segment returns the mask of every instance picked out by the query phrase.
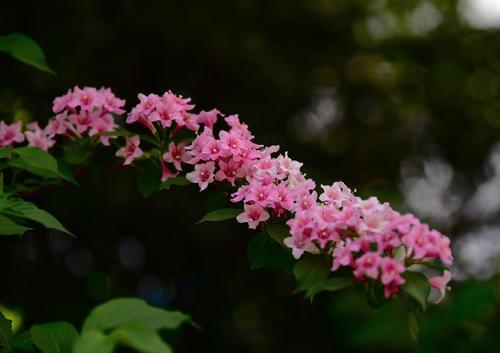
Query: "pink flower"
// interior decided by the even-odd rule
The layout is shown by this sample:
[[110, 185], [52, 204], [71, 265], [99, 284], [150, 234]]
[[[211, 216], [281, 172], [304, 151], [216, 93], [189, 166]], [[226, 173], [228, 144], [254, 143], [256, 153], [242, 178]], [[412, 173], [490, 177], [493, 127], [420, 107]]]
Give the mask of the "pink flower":
[[112, 92], [110, 88], [101, 88], [98, 92], [101, 96], [102, 103], [105, 110], [109, 112], [121, 115], [126, 112], [122, 108], [125, 104], [125, 100], [119, 98]]
[[42, 149], [46, 151], [54, 145], [55, 141], [49, 138], [45, 132], [39, 127], [38, 123], [35, 122], [28, 125], [28, 130], [25, 134], [27, 139], [29, 143], [28, 145], [32, 147], [37, 147]]
[[326, 203], [333, 203], [337, 207], [341, 207], [345, 204], [350, 202], [352, 200], [353, 196], [350, 189], [342, 182], [335, 182], [330, 186], [320, 185], [324, 192], [320, 195], [319, 199]]
[[429, 282], [432, 288], [434, 288], [438, 290], [441, 296], [437, 299], [436, 303], [437, 302], [441, 301], [444, 297], [447, 289], [448, 289], [447, 285], [451, 279], [452, 275], [450, 271], [446, 270], [445, 269], [442, 276], [436, 276], [429, 278]]
[[212, 129], [216, 122], [217, 122], [218, 116], [219, 115], [221, 115], [221, 112], [216, 109], [213, 109], [209, 111], [202, 111], [197, 115], [197, 119], [198, 123], [202, 124]]
[[13, 123], [9, 125], [4, 122], [5, 121], [0, 121], [0, 147], [5, 147], [13, 144], [14, 143], [20, 143], [24, 141], [25, 137], [21, 131], [22, 127], [22, 122]]
[[69, 128], [70, 123], [69, 122], [66, 113], [56, 114], [55, 118], [51, 119], [45, 128], [45, 131], [48, 137], [52, 138], [57, 135], [64, 135], [67, 131]]
[[334, 248], [333, 252], [334, 258], [331, 270], [335, 271], [341, 266], [349, 266], [354, 267], [355, 263], [353, 255], [354, 252], [358, 252], [360, 250], [360, 246], [359, 242], [348, 239], [345, 243], [343, 242]]
[[255, 205], [251, 205], [245, 204], [244, 207], [244, 212], [237, 216], [236, 220], [240, 223], [248, 223], [250, 229], [256, 229], [256, 228], [260, 222], [267, 221], [270, 217], [269, 213], [259, 206]]
[[241, 178], [245, 176], [245, 172], [241, 167], [240, 163], [230, 160], [227, 162], [221, 160], [218, 162], [219, 168], [219, 172], [218, 170], [214, 178], [218, 181], [226, 180], [234, 186], [235, 180]]
[[[109, 114], [105, 114], [99, 118], [94, 119], [90, 128], [89, 135], [90, 136], [100, 133], [113, 131], [117, 126], [114, 121], [113, 117]], [[99, 140], [104, 144], [102, 145], [108, 146], [109, 142], [110, 136], [100, 136]]]
[[212, 161], [207, 163], [199, 164], [195, 165], [195, 170], [187, 174], [186, 178], [193, 183], [197, 183], [199, 186], [201, 191], [205, 190], [208, 186], [208, 184], [214, 181], [214, 177], [215, 163]]
[[137, 135], [130, 137], [126, 137], [126, 145], [120, 149], [116, 152], [116, 156], [120, 157], [125, 158], [124, 165], [130, 165], [134, 159], [141, 157], [143, 155], [143, 151], [139, 148], [140, 142], [140, 137]]
[[170, 142], [168, 152], [163, 155], [163, 160], [170, 163], [173, 163], [175, 168], [180, 171], [182, 170], [181, 163], [187, 163], [191, 158], [189, 154], [185, 148], [186, 144], [182, 142], [176, 145], [174, 142]]
[[365, 277], [368, 277], [373, 279], [377, 279], [379, 271], [378, 272], [378, 267], [381, 261], [380, 254], [372, 252], [368, 252], [363, 255], [355, 261], [355, 269], [354, 274], [357, 279], [361, 279]]
[[172, 172], [162, 161], [161, 164], [162, 173], [161, 177], [161, 181], [162, 183], [178, 175], [178, 172]]
[[401, 273], [405, 271], [405, 266], [401, 263], [391, 258], [385, 257], [381, 259], [381, 280], [382, 284], [386, 285], [393, 284], [400, 285], [404, 283], [404, 279], [401, 277]]
[[92, 87], [85, 87], [81, 89], [77, 86], [76, 86], [73, 93], [72, 98], [68, 103], [68, 107], [73, 108], [79, 107], [83, 110], [90, 111], [94, 108], [102, 104], [101, 98], [98, 94], [96, 89]]
[[126, 122], [129, 124], [136, 122], [139, 122], [151, 130], [153, 126], [152, 123], [159, 120], [159, 117], [153, 118], [150, 117], [153, 112], [160, 103], [160, 97], [154, 94], [145, 95], [140, 93], [138, 96], [140, 102], [134, 107], [127, 117]]
[[53, 102], [53, 111], [54, 113], [58, 113], [68, 108], [69, 107], [69, 103], [73, 100], [73, 92], [70, 88], [67, 93], [59, 97], [56, 97]]

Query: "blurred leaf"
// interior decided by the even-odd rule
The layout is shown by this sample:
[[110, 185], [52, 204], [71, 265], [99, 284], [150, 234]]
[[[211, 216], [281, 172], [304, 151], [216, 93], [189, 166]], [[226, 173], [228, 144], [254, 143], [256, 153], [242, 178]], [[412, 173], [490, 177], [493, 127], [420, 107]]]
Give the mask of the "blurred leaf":
[[31, 352], [35, 351], [35, 347], [33, 343], [30, 331], [29, 330], [17, 335], [16, 335], [12, 344], [14, 348], [19, 350]]
[[224, 208], [228, 205], [228, 197], [226, 189], [224, 184], [220, 184], [213, 188], [207, 189], [205, 194], [204, 203], [205, 208], [207, 212], [208, 212]]
[[78, 183], [74, 177], [70, 167], [62, 160], [57, 159], [57, 162], [58, 166], [58, 170], [60, 174], [64, 179], [77, 186], [81, 187], [82, 186]]
[[240, 210], [242, 209], [234, 208], [224, 208], [207, 213], [201, 220], [196, 223], [197, 224], [202, 223], [208, 221], [221, 221], [235, 218], [244, 211]]
[[322, 288], [330, 273], [330, 268], [331, 264], [329, 259], [326, 257], [318, 255], [312, 255], [306, 254], [295, 264], [293, 271], [297, 282], [296, 292], [306, 291], [305, 298], [311, 298], [318, 293], [318, 288]]
[[173, 185], [179, 186], [183, 186], [191, 184], [192, 183], [188, 180], [187, 180], [185, 176], [181, 176], [177, 177], [174, 177], [169, 179], [164, 182], [159, 186], [159, 190], [163, 190], [168, 189]]
[[294, 263], [291, 254], [277, 244], [270, 236], [265, 233], [259, 233], [252, 236], [248, 244], [247, 251], [251, 269], [258, 269], [272, 264], [281, 266], [288, 270], [292, 269]]
[[148, 328], [156, 330], [163, 328], [172, 329], [179, 327], [183, 323], [192, 323], [189, 316], [177, 311], [169, 311], [151, 306], [141, 299], [133, 298], [121, 298], [109, 301], [95, 308], [90, 314], [85, 321], [82, 332], [95, 331], [105, 331], [126, 323], [135, 323], [143, 325]]
[[72, 353], [72, 348], [74, 343], [78, 338], [79, 336], [75, 328], [70, 324], [66, 322], [56, 322], [52, 323], [39, 324], [32, 326], [30, 331], [33, 342], [43, 353]]
[[170, 347], [162, 340], [160, 336], [155, 330], [140, 324], [133, 323], [129, 323], [120, 326], [113, 331], [110, 336], [112, 338], [117, 342], [132, 348], [138, 352], [149, 353], [171, 353], [172, 351]]
[[417, 301], [423, 311], [425, 311], [427, 307], [427, 299], [430, 293], [430, 285], [428, 280], [426, 276], [419, 272], [410, 271], [406, 271], [401, 275], [405, 279], [405, 283], [401, 286], [401, 290], [408, 295]]
[[417, 341], [419, 336], [420, 330], [420, 324], [418, 316], [418, 314], [410, 311], [408, 314], [408, 321], [410, 333], [410, 335], [414, 341]]
[[367, 302], [369, 306], [375, 309], [379, 308], [383, 305], [385, 301], [384, 292], [384, 288], [382, 284], [378, 281], [376, 280], [374, 281], [370, 281], [368, 284], [368, 288], [366, 294]]
[[156, 163], [149, 163], [146, 167], [139, 172], [138, 177], [138, 186], [139, 190], [143, 197], [147, 197], [157, 191], [160, 185], [161, 181], [161, 167]]
[[6, 147], [0, 148], [0, 159], [6, 158], [10, 158], [11, 154], [12, 154], [13, 148], [10, 146]]
[[81, 144], [74, 143], [64, 144], [63, 149], [64, 153], [62, 158], [66, 162], [70, 164], [80, 164], [86, 161], [90, 157], [91, 153], [90, 149], [88, 147]]
[[48, 66], [44, 53], [38, 44], [32, 38], [20, 33], [12, 33], [1, 37], [0, 38], [0, 50], [10, 55], [16, 59], [22, 62], [32, 66], [38, 69], [55, 75], [54, 71]]
[[4, 317], [2, 313], [0, 313], [0, 348], [4, 349], [8, 352], [12, 350], [12, 344], [14, 337], [12, 329], [12, 321]]
[[290, 230], [288, 226], [284, 224], [267, 224], [265, 228], [265, 232], [274, 240], [283, 247], [287, 248], [288, 249], [284, 243], [283, 242], [285, 238], [290, 236]]
[[73, 353], [110, 353], [114, 350], [115, 346], [115, 341], [101, 332], [93, 330], [84, 331], [79, 339], [75, 343]]
[[25, 227], [21, 225], [16, 224], [15, 222], [7, 217], [6, 216], [0, 215], [0, 235], [21, 235], [25, 232], [32, 229], [32, 228]]
[[55, 229], [68, 234], [74, 235], [66, 229], [56, 218], [46, 211], [38, 208], [32, 203], [19, 199], [11, 199], [3, 197], [4, 198], [0, 198], [0, 213], [13, 216], [28, 219], [40, 223], [46, 227], [51, 229]]

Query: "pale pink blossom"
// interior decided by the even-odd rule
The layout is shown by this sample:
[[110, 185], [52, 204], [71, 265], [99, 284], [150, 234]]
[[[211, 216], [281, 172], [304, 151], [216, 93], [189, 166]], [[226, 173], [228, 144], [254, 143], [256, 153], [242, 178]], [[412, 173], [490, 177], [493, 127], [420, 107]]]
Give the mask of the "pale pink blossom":
[[429, 278], [429, 282], [432, 288], [434, 288], [438, 290], [440, 295], [436, 302], [437, 302], [441, 301], [444, 297], [447, 289], [449, 289], [448, 284], [452, 277], [452, 273], [445, 269], [442, 276], [436, 276]]
[[49, 138], [43, 129], [39, 127], [38, 123], [35, 122], [28, 125], [28, 129], [25, 134], [28, 142], [28, 146], [41, 148], [46, 151], [52, 147], [55, 143], [55, 141]]
[[186, 151], [186, 143], [182, 142], [176, 145], [174, 142], [170, 142], [168, 147], [168, 151], [163, 156], [163, 160], [170, 163], [173, 163], [175, 168], [179, 171], [181, 171], [182, 167], [181, 163], [187, 163], [191, 158], [190, 154]]
[[256, 205], [248, 205], [247, 203], [244, 207], [244, 212], [237, 216], [236, 220], [240, 223], [248, 223], [249, 229], [256, 229], [259, 223], [267, 221], [270, 217], [269, 213], [261, 207]]
[[125, 158], [124, 165], [130, 165], [133, 161], [133, 160], [142, 156], [143, 152], [139, 146], [140, 144], [140, 137], [137, 135], [130, 137], [126, 137], [126, 142], [125, 146], [121, 148], [116, 152], [116, 156], [120, 157]]
[[200, 188], [200, 192], [206, 189], [210, 183], [214, 181], [214, 177], [215, 163], [212, 161], [209, 162], [195, 165], [195, 169], [193, 172], [186, 174], [186, 178], [193, 183], [197, 183]]
[[25, 137], [22, 132], [22, 123], [20, 122], [10, 124], [6, 124], [4, 121], [0, 121], [0, 147], [4, 147], [9, 146], [15, 143], [20, 143], [24, 141]]

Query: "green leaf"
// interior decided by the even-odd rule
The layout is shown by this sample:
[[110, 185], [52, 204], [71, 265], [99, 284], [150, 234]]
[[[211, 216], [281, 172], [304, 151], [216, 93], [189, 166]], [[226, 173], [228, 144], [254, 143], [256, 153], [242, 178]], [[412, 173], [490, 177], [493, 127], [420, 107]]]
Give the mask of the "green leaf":
[[238, 208], [224, 208], [207, 213], [201, 220], [196, 223], [197, 224], [209, 221], [221, 221], [235, 218], [244, 211]]
[[35, 351], [35, 347], [33, 343], [30, 331], [29, 330], [17, 335], [16, 335], [12, 344], [13, 348], [24, 351], [33, 352]]
[[72, 172], [70, 167], [62, 160], [58, 159], [57, 162], [58, 166], [58, 170], [60, 174], [64, 179], [68, 181], [74, 185], [81, 187], [81, 186], [75, 179]]
[[38, 44], [32, 38], [20, 33], [12, 33], [1, 37], [0, 38], [0, 50], [10, 55], [16, 59], [24, 63], [32, 66], [38, 69], [55, 75], [54, 71], [48, 66], [44, 53]]
[[192, 323], [189, 316], [177, 311], [169, 311], [151, 306], [141, 299], [133, 298], [122, 298], [109, 301], [95, 308], [90, 314], [85, 321], [82, 332], [93, 331], [91, 330], [103, 331], [108, 330], [127, 323], [136, 323], [155, 330], [163, 328], [172, 329], [179, 327], [183, 323], [188, 322]]
[[38, 348], [44, 353], [71, 353], [74, 342], [78, 339], [79, 336], [75, 328], [70, 324], [66, 322], [55, 322], [53, 323], [39, 324], [32, 326], [30, 331], [33, 342], [37, 348]]
[[423, 311], [425, 311], [427, 306], [427, 299], [429, 295], [430, 291], [430, 285], [428, 280], [426, 276], [419, 272], [410, 271], [406, 271], [401, 275], [405, 279], [405, 283], [401, 286], [401, 290], [405, 293], [412, 298], [417, 301]]
[[354, 285], [354, 281], [352, 277], [352, 276], [344, 277], [333, 277], [326, 280], [319, 288], [322, 291], [326, 291], [333, 292], [344, 289], [353, 285]]
[[6, 158], [10, 158], [12, 153], [13, 149], [11, 146], [7, 146], [9, 147], [0, 148], [0, 159]]
[[273, 265], [281, 266], [288, 270], [291, 270], [294, 262], [291, 256], [291, 254], [281, 247], [269, 236], [265, 233], [259, 233], [252, 236], [248, 245], [247, 250], [250, 265], [251, 269], [258, 269], [269, 265]]
[[1, 215], [0, 216], [0, 235], [21, 235], [32, 228], [25, 227], [21, 225], [16, 224], [14, 221], [5, 216]]
[[185, 176], [180, 176], [178, 177], [174, 177], [169, 179], [164, 182], [159, 186], [159, 190], [164, 190], [170, 188], [170, 186], [176, 185], [177, 186], [183, 186], [191, 184], [192, 183], [188, 180], [187, 180]]
[[379, 308], [385, 303], [384, 290], [383, 285], [378, 281], [371, 281], [368, 286], [368, 289], [366, 293], [367, 297], [367, 302], [369, 306], [375, 309]]
[[66, 162], [70, 164], [80, 164], [86, 161], [90, 157], [91, 153], [90, 149], [88, 147], [81, 144], [74, 143], [70, 143], [63, 146], [64, 153], [62, 158]]
[[8, 215], [28, 219], [40, 223], [46, 227], [52, 229], [58, 230], [66, 233], [72, 235], [56, 218], [46, 211], [42, 210], [37, 207], [32, 203], [19, 199], [12, 199], [2, 198], [0, 204], [0, 213]]
[[288, 249], [284, 243], [283, 242], [285, 238], [290, 236], [290, 230], [288, 226], [284, 224], [268, 224], [265, 228], [266, 233], [274, 240], [283, 247]]
[[110, 336], [112, 338], [117, 342], [123, 345], [130, 347], [139, 352], [148, 353], [170, 353], [174, 351], [162, 340], [160, 336], [155, 330], [139, 324], [133, 323], [129, 323], [120, 326], [113, 331]]
[[306, 298], [312, 298], [325, 283], [330, 273], [331, 261], [325, 256], [307, 254], [300, 259], [295, 265], [293, 270], [297, 283], [296, 292], [306, 291]]
[[107, 336], [101, 332], [93, 330], [83, 332], [80, 338], [76, 340], [75, 345], [74, 343], [73, 353], [110, 353], [114, 350], [115, 346], [115, 341], [111, 337]]
[[156, 163], [149, 163], [144, 169], [139, 172], [138, 177], [138, 186], [139, 190], [143, 197], [147, 197], [157, 191], [160, 185], [161, 181], [161, 170], [160, 166]]
[[420, 332], [420, 322], [418, 313], [410, 311], [409, 313], [408, 311], [408, 322], [410, 333], [410, 335], [415, 342], [417, 343]]
[[12, 329], [12, 321], [8, 319], [1, 313], [0, 314], [0, 350], [4, 349], [8, 352], [12, 350], [12, 344], [14, 337]]
[[72, 176], [68, 176], [66, 172], [59, 169], [58, 161], [49, 153], [37, 147], [21, 147], [13, 150], [19, 157], [19, 159], [14, 159], [9, 161], [9, 164], [13, 167], [24, 170], [36, 175], [47, 178], [61, 178], [73, 183], [77, 183]]

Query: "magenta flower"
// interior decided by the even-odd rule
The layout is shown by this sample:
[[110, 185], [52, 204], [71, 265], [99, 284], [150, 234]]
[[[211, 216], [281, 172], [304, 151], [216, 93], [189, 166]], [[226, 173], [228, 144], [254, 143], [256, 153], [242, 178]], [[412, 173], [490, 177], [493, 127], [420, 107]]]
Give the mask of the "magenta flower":
[[125, 158], [124, 165], [130, 165], [134, 159], [141, 157], [143, 155], [143, 151], [139, 148], [140, 142], [140, 137], [137, 135], [130, 137], [126, 137], [126, 145], [118, 150], [115, 155], [119, 157]]
[[354, 274], [357, 279], [362, 279], [368, 277], [373, 279], [377, 279], [379, 271], [378, 268], [381, 262], [381, 258], [379, 254], [374, 252], [369, 252], [364, 254], [359, 258], [355, 262], [355, 267]]

